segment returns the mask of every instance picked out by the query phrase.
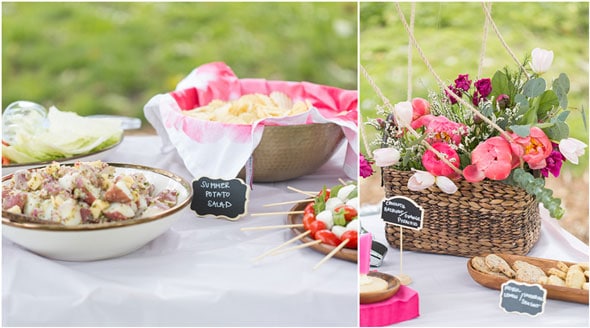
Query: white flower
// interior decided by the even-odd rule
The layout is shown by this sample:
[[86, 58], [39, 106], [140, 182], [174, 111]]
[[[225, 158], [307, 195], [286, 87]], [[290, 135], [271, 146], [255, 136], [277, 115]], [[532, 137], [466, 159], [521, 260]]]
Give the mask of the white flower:
[[544, 73], [549, 70], [553, 60], [554, 55], [552, 51], [539, 48], [536, 48], [532, 50], [531, 56], [532, 54], [531, 66], [532, 70], [539, 75]]
[[434, 175], [430, 174], [430, 173], [425, 171], [415, 170], [416, 173], [409, 179], [407, 187], [411, 190], [415, 191], [419, 191], [428, 188], [434, 184], [436, 179], [435, 179]]
[[416, 172], [408, 181], [407, 188], [414, 191], [418, 191], [426, 189], [430, 187], [436, 183], [440, 190], [448, 194], [454, 194], [458, 189], [452, 180], [447, 177], [443, 176], [435, 176], [430, 173], [426, 171], [414, 170]]
[[578, 164], [578, 158], [584, 154], [584, 149], [587, 145], [580, 141], [573, 138], [561, 139], [558, 147], [560, 152], [566, 157], [566, 159], [575, 164]]
[[394, 148], [383, 148], [377, 149], [373, 152], [373, 157], [375, 164], [380, 167], [385, 167], [389, 166], [394, 165], [398, 162], [400, 158], [400, 154], [398, 150]]
[[411, 125], [413, 114], [413, 108], [411, 102], [406, 101], [404, 102], [400, 102], [395, 105], [393, 111], [396, 121], [400, 127], [407, 127]]

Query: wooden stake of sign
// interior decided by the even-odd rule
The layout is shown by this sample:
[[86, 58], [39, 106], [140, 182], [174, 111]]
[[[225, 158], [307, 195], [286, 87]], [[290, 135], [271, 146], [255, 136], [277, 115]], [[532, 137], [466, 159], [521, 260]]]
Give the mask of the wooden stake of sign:
[[383, 200], [382, 207], [381, 218], [387, 223], [395, 225], [400, 227], [400, 273], [397, 277], [402, 285], [407, 285], [413, 281], [409, 276], [403, 273], [403, 231], [404, 227], [416, 230], [420, 230], [422, 228], [424, 212], [422, 207], [417, 204], [410, 198], [402, 196], [396, 196]]

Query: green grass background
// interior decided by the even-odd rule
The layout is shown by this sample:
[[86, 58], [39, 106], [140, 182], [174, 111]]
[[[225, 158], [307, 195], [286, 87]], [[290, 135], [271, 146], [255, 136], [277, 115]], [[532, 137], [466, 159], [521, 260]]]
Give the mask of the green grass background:
[[196, 67], [208, 62], [222, 61], [228, 64], [238, 77], [265, 78], [275, 80], [306, 81], [349, 89], [357, 89], [357, 3], [351, 3], [122, 3], [4, 3], [2, 9], [2, 109], [15, 100], [28, 100], [85, 115], [100, 113], [125, 115], [143, 118], [143, 107], [152, 96], [173, 90], [178, 82]]
[[[568, 98], [573, 111], [568, 120], [571, 129], [570, 136], [588, 143], [588, 133], [582, 122], [581, 107], [585, 109], [587, 120], [588, 101], [588, 3], [502, 3], [493, 3], [492, 15], [502, 35], [517, 57], [522, 60], [536, 47], [554, 50], [554, 61], [552, 67], [543, 77], [550, 80], [557, 77], [561, 71], [569, 75], [571, 88]], [[483, 34], [484, 11], [480, 3], [444, 3], [416, 3], [415, 35], [426, 56], [440, 77], [450, 83], [460, 74], [468, 73], [474, 79], [478, 70]], [[407, 100], [407, 87], [408, 37], [393, 3], [360, 3], [360, 62], [367, 70], [392, 104]], [[490, 27], [486, 47], [486, 55], [483, 67], [482, 77], [491, 77], [495, 71], [507, 66], [513, 69], [516, 65]], [[414, 50], [412, 70], [412, 96], [427, 98], [428, 90], [438, 90], [435, 80]], [[376, 116], [375, 110], [380, 100], [362, 75], [360, 81], [360, 108], [364, 119]], [[588, 148], [579, 166], [567, 166], [578, 174], [588, 170]], [[408, 23], [410, 19], [411, 3], [400, 3]], [[366, 126], [367, 139], [374, 140], [376, 130]]]

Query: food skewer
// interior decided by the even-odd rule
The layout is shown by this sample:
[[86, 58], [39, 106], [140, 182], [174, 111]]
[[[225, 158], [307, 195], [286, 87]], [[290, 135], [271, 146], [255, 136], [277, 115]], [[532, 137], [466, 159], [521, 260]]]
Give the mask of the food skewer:
[[268, 226], [248, 227], [244, 227], [240, 229], [241, 231], [258, 230], [266, 230], [282, 228], [302, 227], [303, 227], [303, 224], [286, 224], [284, 225], [272, 225]]
[[320, 243], [323, 242], [320, 240], [315, 240], [295, 246], [285, 249], [281, 249], [271, 252], [270, 255], [276, 255], [280, 254], [293, 250], [309, 247]]
[[263, 205], [263, 207], [267, 207], [283, 205], [290, 204], [296, 204], [298, 203], [311, 202], [315, 200], [312, 198], [305, 198], [307, 199], [289, 201], [274, 203], [267, 204]]
[[350, 240], [351, 239], [346, 239], [336, 247], [329, 253], [319, 262], [312, 268], [315, 270], [325, 262], [332, 257], [339, 251], [346, 246], [346, 245]]
[[293, 214], [302, 214], [305, 212], [303, 211], [287, 211], [285, 212], [272, 212], [256, 213], [249, 214], [252, 216], [256, 216], [273, 215], [283, 215], [288, 214], [286, 215]]
[[308, 230], [299, 235], [276, 247], [262, 254], [255, 258], [254, 259], [255, 263], [256, 262], [276, 251], [287, 245], [292, 243], [306, 236], [312, 232]]
[[310, 197], [314, 197], [318, 194], [317, 193], [308, 191], [303, 191], [299, 189], [289, 186], [286, 188], [297, 193], [303, 194]]

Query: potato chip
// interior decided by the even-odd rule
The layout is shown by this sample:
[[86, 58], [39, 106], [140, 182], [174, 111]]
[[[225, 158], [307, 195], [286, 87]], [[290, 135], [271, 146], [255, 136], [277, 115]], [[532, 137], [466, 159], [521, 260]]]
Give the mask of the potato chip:
[[281, 92], [273, 91], [269, 96], [257, 93], [244, 95], [238, 99], [226, 102], [216, 99], [212, 101], [208, 104], [188, 111], [183, 111], [183, 114], [194, 118], [205, 120], [237, 124], [251, 124], [258, 120], [271, 117], [280, 117], [296, 115], [308, 111], [312, 104], [308, 101], [294, 101], [285, 94]]

